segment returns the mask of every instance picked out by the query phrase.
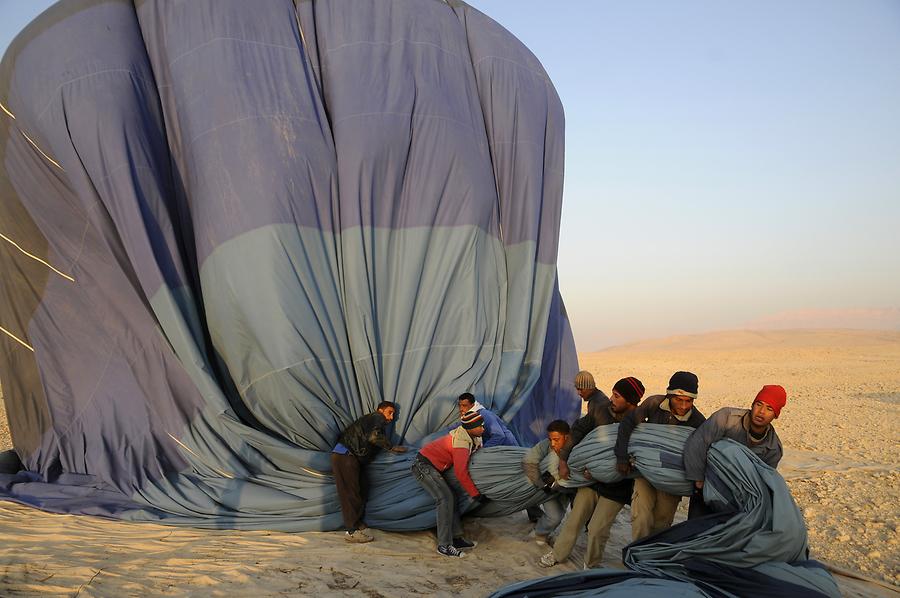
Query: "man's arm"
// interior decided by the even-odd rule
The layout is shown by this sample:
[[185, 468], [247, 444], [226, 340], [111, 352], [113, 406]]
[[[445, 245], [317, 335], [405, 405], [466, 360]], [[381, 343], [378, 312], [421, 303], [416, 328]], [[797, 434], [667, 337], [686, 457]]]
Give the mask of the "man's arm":
[[468, 462], [470, 455], [469, 449], [465, 448], [454, 447], [452, 449], [452, 455], [454, 472], [457, 479], [468, 494], [473, 498], [479, 496], [480, 493], [471, 478], [468, 469]]
[[574, 447], [595, 427], [593, 419], [590, 413], [576, 420], [573, 425], [570, 432], [569, 438], [560, 451], [559, 456], [561, 462], [567, 462], [569, 456]]
[[780, 440], [779, 440], [776, 446], [772, 450], [767, 452], [766, 456], [763, 460], [766, 464], [775, 469], [780, 461], [783, 455], [783, 449]]
[[523, 458], [522, 463], [523, 469], [526, 475], [533, 485], [537, 487], [544, 487], [540, 470], [540, 463], [546, 455], [549, 447], [549, 441], [545, 439], [533, 446], [526, 454]]
[[639, 406], [625, 416], [619, 425], [616, 443], [614, 448], [617, 464], [627, 464], [629, 460], [628, 449], [628, 444], [632, 433], [638, 423], [643, 422], [646, 416], [645, 411]]
[[482, 409], [479, 413], [481, 414], [485, 425], [485, 433], [483, 437], [483, 447], [488, 448], [498, 446], [518, 446], [516, 439], [500, 417], [488, 409]]
[[705, 476], [707, 456], [708, 450], [712, 443], [724, 437], [727, 414], [724, 410], [718, 411], [692, 432], [685, 443], [683, 454], [686, 479], [698, 482], [697, 487], [701, 487]]

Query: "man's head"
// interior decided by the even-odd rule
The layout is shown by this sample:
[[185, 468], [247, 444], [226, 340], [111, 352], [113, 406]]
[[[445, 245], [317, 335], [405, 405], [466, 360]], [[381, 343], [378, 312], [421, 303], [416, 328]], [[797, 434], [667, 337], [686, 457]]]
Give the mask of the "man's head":
[[583, 400], [587, 400], [596, 390], [596, 385], [592, 374], [587, 371], [583, 370], [578, 372], [575, 379], [575, 387], [578, 394]]
[[470, 436], [475, 437], [482, 436], [484, 429], [484, 422], [482, 416], [476, 412], [472, 411], [468, 411], [461, 416], [462, 427], [467, 431]]
[[624, 414], [636, 408], [636, 404], [627, 400], [620, 394], [614, 391], [610, 399], [611, 410], [618, 415]]
[[474, 395], [467, 392], [462, 394], [458, 398], [458, 404], [459, 412], [461, 417], [468, 411], [472, 410], [476, 401]]
[[388, 401], [383, 401], [377, 406], [376, 411], [382, 414], [388, 422], [393, 421], [395, 415], [396, 409], [395, 403]]
[[786, 391], [781, 385], [765, 385], [758, 393], [751, 406], [751, 429], [758, 433], [763, 431], [768, 427], [771, 422], [779, 416], [781, 409], [786, 405]]
[[698, 379], [696, 375], [690, 372], [684, 371], [677, 371], [670, 379], [666, 394], [671, 412], [678, 416], [685, 416], [692, 409], [694, 400], [697, 398], [698, 390]]
[[641, 381], [634, 377], [626, 377], [618, 381], [613, 387], [612, 393], [613, 397], [617, 396], [619, 402], [624, 401], [632, 404], [637, 405], [644, 394], [645, 388]]
[[551, 449], [558, 454], [561, 449], [569, 438], [570, 430], [569, 424], [563, 420], [554, 420], [547, 426], [547, 431]]

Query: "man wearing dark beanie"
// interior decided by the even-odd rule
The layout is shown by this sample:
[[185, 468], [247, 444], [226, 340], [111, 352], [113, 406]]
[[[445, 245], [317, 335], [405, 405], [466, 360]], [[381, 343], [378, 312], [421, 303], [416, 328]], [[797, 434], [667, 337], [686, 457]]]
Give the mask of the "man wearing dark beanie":
[[[584, 556], [586, 568], [599, 567], [612, 526], [619, 511], [630, 502], [633, 490], [633, 482], [629, 478], [611, 483], [596, 482], [589, 486], [578, 488], [569, 514], [563, 523], [552, 550], [541, 557], [539, 564], [544, 567], [551, 567], [568, 559], [581, 531], [587, 526], [587, 543]], [[587, 372], [581, 372], [576, 379], [576, 388], [584, 400], [588, 400], [588, 413], [574, 423], [568, 440], [559, 451], [560, 473], [562, 478], [562, 467], [572, 450], [589, 432], [598, 427], [622, 422], [634, 409], [644, 391], [644, 386], [638, 379], [631, 377], [622, 379], [614, 386], [611, 397], [607, 398], [595, 388], [593, 378], [589, 379], [590, 389], [583, 389]], [[585, 476], [590, 477], [586, 469]]]
[[[685, 426], [696, 428], [705, 421], [704, 415], [692, 405], [698, 393], [698, 377], [690, 372], [678, 371], [670, 379], [666, 394], [650, 396], [624, 419], [619, 427], [615, 451], [618, 471], [626, 476], [631, 469], [628, 445], [631, 434], [636, 426], [642, 423]], [[643, 478], [636, 478], [632, 500], [632, 538], [636, 540], [670, 527], [673, 521], [681, 497], [658, 490]]]
[[442, 555], [450, 557], [464, 557], [463, 549], [472, 548], [476, 545], [462, 537], [463, 530], [454, 492], [448, 483], [445, 473], [452, 468], [458, 482], [470, 497], [478, 503], [486, 502], [488, 498], [481, 493], [472, 480], [468, 469], [468, 465], [471, 454], [482, 447], [481, 436], [484, 431], [484, 419], [478, 412], [469, 411], [460, 415], [461, 426], [440, 437], [421, 448], [412, 465], [412, 473], [421, 486], [431, 495], [435, 503], [437, 524], [436, 531], [438, 543], [437, 552]]
[[683, 455], [687, 480], [695, 480], [695, 486], [699, 489], [703, 489], [708, 449], [711, 444], [722, 438], [732, 439], [747, 447], [765, 463], [775, 469], [783, 456], [782, 445], [771, 422], [778, 417], [786, 402], [786, 390], [780, 385], [765, 385], [756, 396], [749, 409], [732, 408], [728, 407], [718, 410], [687, 439]]

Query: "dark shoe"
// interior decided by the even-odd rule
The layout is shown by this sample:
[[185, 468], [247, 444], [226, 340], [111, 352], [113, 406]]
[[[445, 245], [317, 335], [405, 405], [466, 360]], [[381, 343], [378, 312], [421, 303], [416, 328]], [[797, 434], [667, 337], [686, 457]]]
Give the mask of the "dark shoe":
[[439, 545], [437, 548], [437, 552], [442, 555], [450, 557], [457, 557], [461, 558], [466, 555], [452, 545]]
[[469, 541], [462, 537], [458, 537], [453, 539], [453, 547], [459, 550], [466, 549], [474, 548], [478, 543], [474, 541]]

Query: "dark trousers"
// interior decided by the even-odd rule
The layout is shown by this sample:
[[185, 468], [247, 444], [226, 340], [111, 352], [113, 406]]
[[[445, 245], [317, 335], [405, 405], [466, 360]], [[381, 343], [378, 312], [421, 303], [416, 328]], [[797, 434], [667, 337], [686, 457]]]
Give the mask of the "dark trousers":
[[366, 492], [367, 488], [361, 465], [357, 457], [351, 453], [345, 454], [331, 453], [331, 459], [332, 469], [345, 527], [349, 530], [353, 530], [366, 526], [362, 523], [365, 508]]

